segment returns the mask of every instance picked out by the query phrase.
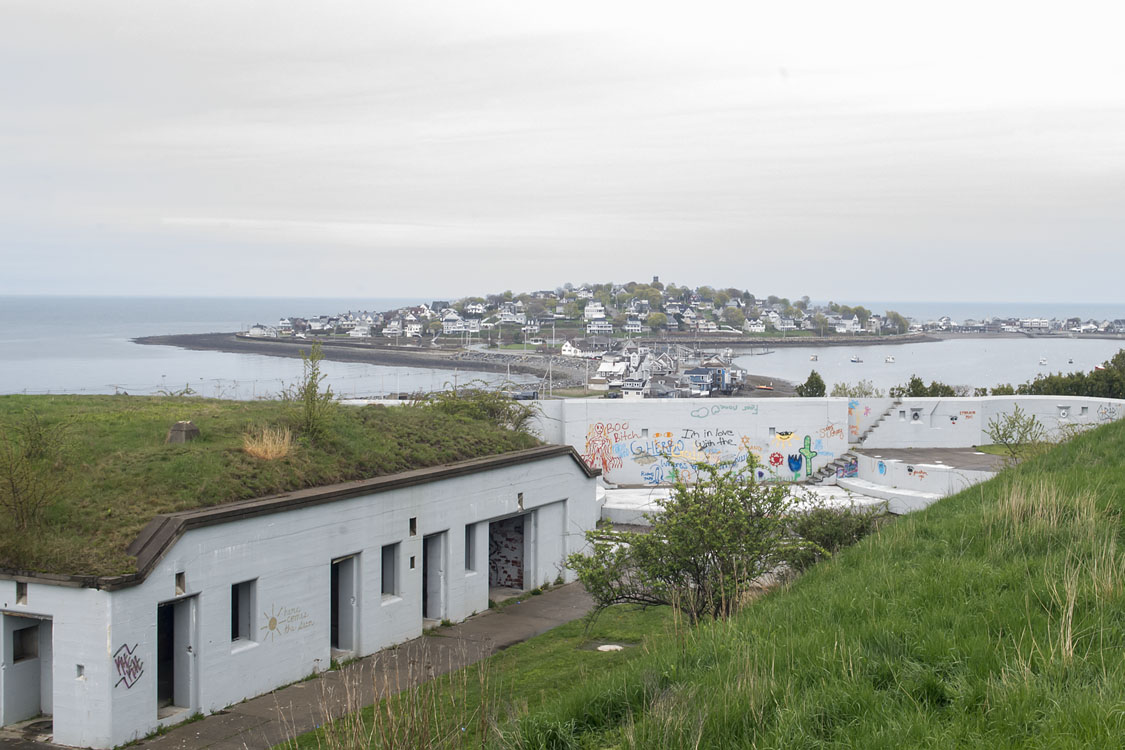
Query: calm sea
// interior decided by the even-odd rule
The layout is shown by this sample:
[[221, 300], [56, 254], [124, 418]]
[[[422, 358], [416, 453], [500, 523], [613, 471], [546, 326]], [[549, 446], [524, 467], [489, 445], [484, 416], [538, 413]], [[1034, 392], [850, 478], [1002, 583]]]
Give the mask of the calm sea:
[[[132, 338], [150, 335], [244, 330], [254, 323], [275, 324], [281, 316], [309, 316], [356, 310], [381, 311], [423, 301], [418, 299], [204, 298], [16, 297], [0, 297], [0, 393], [151, 394], [188, 388], [203, 396], [236, 399], [270, 398], [301, 377], [300, 360], [262, 355], [182, 350], [174, 347], [134, 345]], [[395, 367], [325, 361], [321, 367], [334, 392], [343, 396], [374, 396], [401, 391], [438, 390], [449, 384], [475, 378], [499, 385], [505, 376], [462, 371]], [[512, 375], [514, 382], [530, 382], [531, 377]]]
[[[0, 393], [115, 393], [150, 394], [189, 388], [204, 396], [244, 399], [272, 397], [301, 376], [301, 363], [295, 359], [246, 354], [181, 350], [173, 347], [136, 345], [130, 339], [150, 335], [242, 330], [257, 322], [272, 324], [281, 316], [309, 316], [353, 310], [385, 310], [423, 301], [418, 299], [192, 298], [25, 297], [0, 297]], [[1042, 372], [1089, 370], [1125, 346], [1125, 340], [1067, 339], [967, 339], [888, 347], [784, 348], [766, 356], [743, 356], [736, 361], [753, 373], [801, 383], [815, 367], [828, 384], [868, 379], [883, 388], [903, 382], [915, 372], [924, 379], [976, 386], [1023, 382]], [[327, 362], [322, 367], [334, 392], [344, 396], [376, 396], [401, 391], [434, 390], [469, 378], [499, 384], [505, 377], [471, 372]], [[982, 317], [986, 315], [1125, 317], [1125, 305], [1055, 305], [1041, 310], [1019, 305], [975, 305], [971, 303], [875, 303], [867, 306], [876, 311], [884, 307], [920, 317]], [[534, 378], [512, 375], [516, 382], [532, 382]], [[854, 354], [864, 361], [858, 365], [848, 361]], [[895, 364], [884, 363], [885, 356], [894, 356]]]
[[[815, 368], [829, 387], [840, 382], [854, 383], [862, 378], [882, 389], [903, 383], [915, 373], [927, 382], [935, 380], [952, 385], [967, 385], [973, 387], [991, 387], [1003, 383], [1019, 384], [1042, 374], [1058, 372], [1087, 371], [1108, 359], [1125, 347], [1125, 339], [1020, 338], [969, 338], [893, 346], [817, 347], [778, 348], [771, 354], [736, 357], [735, 363], [752, 373], [798, 383], [804, 381]], [[863, 361], [857, 363], [850, 362], [853, 355]], [[894, 363], [885, 362], [886, 357], [894, 357]], [[818, 361], [809, 361], [814, 354]]]

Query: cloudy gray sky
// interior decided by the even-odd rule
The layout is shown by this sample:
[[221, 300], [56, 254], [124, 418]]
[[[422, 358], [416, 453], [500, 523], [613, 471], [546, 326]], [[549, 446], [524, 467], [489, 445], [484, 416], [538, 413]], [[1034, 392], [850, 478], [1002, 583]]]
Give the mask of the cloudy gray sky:
[[4, 0], [0, 13], [0, 293], [310, 296], [453, 296], [585, 281], [662, 279], [816, 298], [1050, 301], [1119, 300], [1125, 271], [1125, 13], [1120, 3], [950, 2], [528, 2], [69, 2]]

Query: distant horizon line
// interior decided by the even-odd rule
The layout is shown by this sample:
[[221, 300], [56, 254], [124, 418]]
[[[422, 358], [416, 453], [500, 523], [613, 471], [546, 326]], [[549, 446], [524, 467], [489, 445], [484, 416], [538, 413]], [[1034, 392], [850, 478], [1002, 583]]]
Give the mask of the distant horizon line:
[[[457, 296], [428, 294], [423, 295], [290, 295], [176, 294], [116, 294], [60, 293], [50, 292], [46, 293], [2, 293], [0, 297], [19, 298], [78, 298], [101, 299], [214, 299], [233, 300], [237, 299], [286, 300], [336, 300], [369, 298], [374, 299], [409, 300], [415, 299], [432, 300], [448, 297], [451, 301], [479, 294]], [[894, 304], [942, 304], [1051, 305], [1055, 304], [1076, 305], [1121, 305], [1125, 308], [1125, 302], [1118, 300], [1082, 300], [1078, 301], [1058, 300], [942, 300], [938, 299], [922, 300], [877, 300], [857, 301], [854, 297], [846, 300], [811, 300], [811, 304], [827, 304], [831, 302], [850, 306], [873, 304], [887, 305]]]

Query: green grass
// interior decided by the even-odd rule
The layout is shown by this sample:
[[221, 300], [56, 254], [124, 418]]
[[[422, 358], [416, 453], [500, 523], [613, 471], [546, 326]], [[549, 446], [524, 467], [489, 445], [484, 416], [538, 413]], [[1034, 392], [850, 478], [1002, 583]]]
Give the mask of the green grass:
[[788, 588], [763, 597], [730, 621], [710, 624], [665, 640], [606, 676], [589, 679], [550, 699], [509, 730], [509, 744], [524, 747], [706, 748], [1119, 747], [1125, 744], [1125, 539], [1121, 539], [1125, 497], [1125, 423], [1116, 423], [1079, 437], [1034, 460], [893, 524], [807, 573]]
[[[505, 650], [481, 662], [385, 699], [377, 706], [367, 706], [332, 726], [307, 733], [282, 748], [311, 748], [403, 746], [418, 747], [478, 747], [482, 738], [495, 738], [497, 725], [508, 725], [567, 692], [572, 686], [613, 674], [627, 664], [646, 655], [653, 644], [668, 637], [677, 626], [667, 608], [638, 609], [631, 607], [617, 607], [598, 618], [587, 631], [585, 621], [573, 621]], [[595, 646], [608, 642], [627, 646], [620, 652], [598, 652]], [[421, 744], [418, 740], [421, 736], [449, 738], [445, 743]], [[397, 742], [370, 742], [369, 738], [383, 735], [399, 738]], [[415, 665], [423, 671], [428, 665]]]
[[[268, 425], [290, 426], [296, 422], [284, 403], [275, 401], [238, 402], [190, 398], [110, 396], [1, 396], [0, 425], [13, 425], [31, 411], [46, 425], [66, 423], [67, 444], [61, 459], [50, 470], [62, 485], [39, 528], [21, 534], [11, 523], [0, 523], [0, 568], [101, 576], [134, 571], [136, 562], [124, 550], [152, 516], [309, 487], [387, 474], [535, 446], [531, 436], [502, 429], [489, 422], [446, 413], [441, 409], [418, 406], [337, 408], [327, 439], [313, 443], [298, 436], [290, 456], [275, 460], [256, 459], [242, 450], [242, 433]], [[200, 438], [187, 444], [165, 445], [168, 428], [178, 420], [192, 420], [201, 430]]]

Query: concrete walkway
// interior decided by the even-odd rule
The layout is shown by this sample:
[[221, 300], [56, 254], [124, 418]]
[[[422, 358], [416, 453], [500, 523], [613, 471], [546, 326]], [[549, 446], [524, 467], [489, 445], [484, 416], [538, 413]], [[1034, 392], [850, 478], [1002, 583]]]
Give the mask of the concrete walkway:
[[[146, 750], [192, 749], [231, 750], [267, 748], [317, 727], [329, 719], [374, 703], [376, 696], [389, 695], [441, 675], [475, 663], [503, 649], [543, 633], [559, 625], [578, 619], [592, 609], [592, 600], [580, 585], [574, 582], [476, 616], [460, 624], [437, 629], [421, 637], [311, 679], [244, 702], [130, 747]], [[0, 750], [37, 750], [59, 746], [9, 736], [0, 738]]]

